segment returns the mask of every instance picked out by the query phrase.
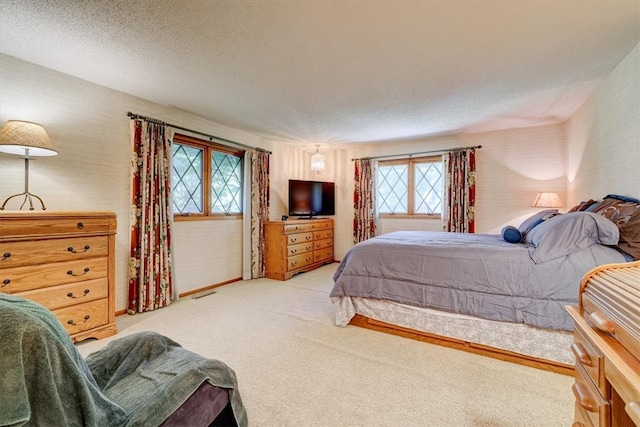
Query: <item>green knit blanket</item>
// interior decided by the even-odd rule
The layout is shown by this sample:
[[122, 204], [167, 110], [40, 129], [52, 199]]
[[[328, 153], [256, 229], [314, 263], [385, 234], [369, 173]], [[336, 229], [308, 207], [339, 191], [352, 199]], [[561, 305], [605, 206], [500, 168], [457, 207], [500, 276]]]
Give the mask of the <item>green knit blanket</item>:
[[247, 424], [246, 413], [238, 392], [235, 373], [222, 362], [205, 358], [187, 350], [168, 338], [153, 332], [143, 332], [114, 340], [101, 350], [91, 354], [84, 360], [55, 316], [45, 307], [22, 298], [0, 293], [0, 426], [32, 425], [37, 426], [148, 426], [159, 425], [174, 411], [205, 381], [229, 389], [230, 401], [239, 427]]

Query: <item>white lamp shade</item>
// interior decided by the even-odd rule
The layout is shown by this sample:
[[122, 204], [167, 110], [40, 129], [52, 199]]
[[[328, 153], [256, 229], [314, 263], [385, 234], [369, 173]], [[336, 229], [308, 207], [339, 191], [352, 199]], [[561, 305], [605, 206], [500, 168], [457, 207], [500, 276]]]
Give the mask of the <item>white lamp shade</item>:
[[563, 205], [558, 194], [554, 192], [539, 192], [531, 205], [532, 207], [547, 208], [561, 208]]
[[48, 135], [45, 130], [41, 125], [34, 123], [25, 121], [9, 120], [0, 131], [0, 152], [24, 156], [28, 154], [30, 156], [54, 156], [58, 154], [50, 140]]

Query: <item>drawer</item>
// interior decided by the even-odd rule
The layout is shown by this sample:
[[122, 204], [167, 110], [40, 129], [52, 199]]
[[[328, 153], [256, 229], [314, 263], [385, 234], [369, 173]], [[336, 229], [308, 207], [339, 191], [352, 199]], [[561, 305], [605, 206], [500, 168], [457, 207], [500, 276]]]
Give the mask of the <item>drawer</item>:
[[318, 240], [319, 239], [323, 239], [332, 238], [333, 236], [333, 232], [334, 231], [331, 229], [326, 230], [314, 231], [314, 239]]
[[301, 243], [303, 244], [299, 244], [289, 245], [287, 249], [287, 256], [292, 256], [309, 252], [313, 250], [313, 246], [312, 243]]
[[574, 421], [570, 427], [593, 427], [585, 410], [581, 406], [577, 405], [575, 406]]
[[328, 248], [332, 248], [333, 246], [333, 239], [329, 238], [330, 239], [316, 240], [314, 242], [314, 249], [316, 250]]
[[608, 389], [606, 386], [606, 379], [604, 373], [604, 357], [595, 349], [595, 345], [590, 341], [582, 330], [579, 324], [575, 326], [574, 333], [574, 342], [571, 346], [571, 350], [576, 358], [576, 364], [580, 364], [592, 381], [598, 388], [601, 395], [608, 399]]
[[108, 295], [108, 279], [106, 277], [98, 279], [90, 280], [66, 285], [62, 285], [23, 292], [17, 295], [39, 303], [52, 310], [82, 303], [98, 299], [106, 298]]
[[97, 300], [59, 309], [53, 310], [53, 312], [65, 328], [70, 335], [107, 324], [108, 320], [108, 298]]
[[314, 224], [310, 223], [306, 223], [304, 224], [288, 224], [284, 226], [284, 233], [286, 234], [290, 234], [308, 232], [312, 232], [314, 229]]
[[295, 234], [287, 235], [287, 241], [289, 245], [310, 242], [313, 240], [313, 235], [312, 231], [307, 233], [299, 233]]
[[47, 287], [77, 282], [106, 277], [107, 271], [108, 257], [100, 257], [66, 262], [62, 262], [22, 267], [6, 268], [0, 270], [0, 291], [7, 293], [15, 293]]
[[313, 252], [309, 252], [304, 254], [290, 257], [287, 260], [287, 271], [295, 270], [296, 269], [301, 268], [310, 264], [312, 264], [314, 259]]
[[314, 251], [314, 257], [313, 255], [314, 262], [318, 262], [331, 259], [333, 258], [333, 249], [331, 246], [331, 248], [319, 250], [320, 251]]
[[0, 242], [0, 269], [27, 265], [40, 264], [86, 258], [94, 257], [107, 256], [108, 252], [108, 236], [98, 236], [96, 237], [84, 237], [53, 239], [46, 239], [35, 241], [24, 241]]
[[320, 230], [331, 229], [332, 232], [333, 226], [333, 221], [329, 220], [330, 221], [325, 221], [317, 222], [313, 224], [313, 229], [316, 230]]
[[114, 234], [116, 231], [116, 219], [115, 214], [111, 213], [97, 214], [90, 215], [69, 213], [30, 213], [29, 215], [17, 213], [4, 213], [0, 215], [0, 235], [2, 239], [14, 236], [22, 240], [30, 237], [48, 235], [69, 235], [102, 233], [103, 234]]
[[610, 418], [610, 403], [602, 397], [596, 387], [580, 364], [576, 364], [575, 377], [575, 381], [572, 387], [573, 392], [576, 399], [576, 404], [577, 410], [582, 412], [594, 427], [610, 427], [608, 421]]

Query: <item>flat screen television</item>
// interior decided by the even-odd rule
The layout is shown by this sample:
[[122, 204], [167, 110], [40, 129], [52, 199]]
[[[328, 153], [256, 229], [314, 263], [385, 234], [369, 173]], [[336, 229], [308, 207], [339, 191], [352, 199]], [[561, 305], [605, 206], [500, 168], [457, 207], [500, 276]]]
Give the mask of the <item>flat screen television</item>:
[[289, 216], [312, 218], [319, 215], [335, 215], [335, 197], [334, 188], [335, 186], [333, 182], [310, 181], [298, 180], [289, 180]]

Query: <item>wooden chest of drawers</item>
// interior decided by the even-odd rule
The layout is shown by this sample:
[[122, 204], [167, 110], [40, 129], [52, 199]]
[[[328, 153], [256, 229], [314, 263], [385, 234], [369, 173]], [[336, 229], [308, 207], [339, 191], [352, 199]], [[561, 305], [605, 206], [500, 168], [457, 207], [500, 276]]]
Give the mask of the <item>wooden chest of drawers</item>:
[[320, 266], [334, 261], [333, 244], [333, 237], [334, 227], [332, 219], [290, 220], [284, 221], [268, 221], [265, 226], [266, 254], [266, 277], [281, 280], [287, 280], [298, 273], [312, 270]]
[[108, 212], [7, 212], [0, 214], [0, 291], [20, 296], [40, 303], [52, 310], [75, 342], [88, 338], [102, 338], [116, 333], [114, 301], [116, 215]]
[[566, 307], [569, 313], [575, 321], [574, 342], [571, 349], [576, 357], [576, 379], [572, 389], [576, 397], [575, 420], [574, 426], [591, 427], [640, 426], [640, 362], [638, 350], [640, 346], [640, 337], [638, 330], [640, 315], [640, 261], [631, 263], [613, 264], [598, 267], [585, 275], [580, 288], [580, 305]]

